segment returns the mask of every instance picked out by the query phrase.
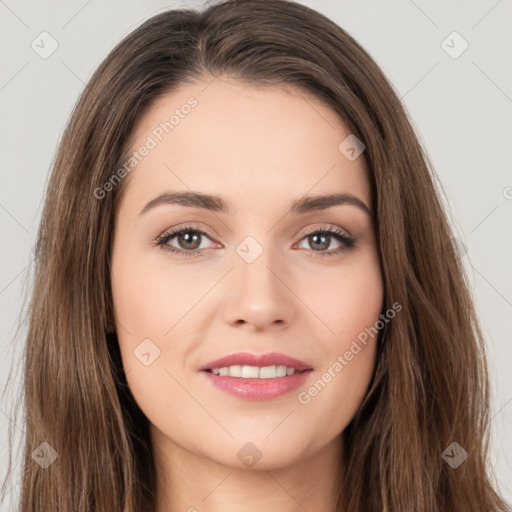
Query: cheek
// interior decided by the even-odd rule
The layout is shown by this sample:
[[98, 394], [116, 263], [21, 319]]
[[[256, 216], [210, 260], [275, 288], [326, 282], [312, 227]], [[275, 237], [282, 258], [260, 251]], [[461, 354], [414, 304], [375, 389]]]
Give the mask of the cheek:
[[[166, 416], [172, 417], [176, 428], [182, 421], [176, 411], [184, 410], [189, 404], [189, 399], [185, 393], [181, 393], [174, 377], [181, 381], [181, 375], [177, 375], [172, 364], [173, 360], [182, 361], [185, 348], [180, 344], [181, 336], [173, 337], [181, 325], [174, 330], [174, 326], [185, 313], [184, 308], [189, 302], [184, 297], [184, 287], [179, 283], [173, 283], [172, 290], [164, 280], [165, 274], [164, 269], [149, 265], [136, 255], [134, 250], [129, 259], [119, 254], [113, 258], [112, 271], [112, 289], [117, 333], [122, 361], [129, 388], [136, 402], [147, 417], [152, 420], [161, 418], [164, 410]], [[172, 353], [169, 349], [169, 340], [173, 340]]]
[[112, 288], [116, 320], [130, 332], [134, 339], [153, 338], [161, 340], [172, 336], [172, 330], [177, 322], [189, 312], [202, 293], [201, 286], [206, 287], [201, 279], [193, 280], [178, 268], [171, 272], [169, 267], [164, 258], [149, 258], [140, 251], [132, 250], [129, 258], [120, 254], [113, 258], [112, 273]]
[[151, 417], [151, 412], [179, 410], [188, 405], [189, 397], [181, 392], [177, 381], [182, 382], [185, 369], [182, 364], [197, 344], [195, 330], [194, 307], [211, 286], [210, 282], [202, 277], [182, 271], [184, 267], [177, 265], [173, 269], [164, 257], [153, 258], [154, 248], [148, 253], [132, 247], [126, 241], [126, 249], [121, 250], [123, 240], [119, 239], [119, 249], [113, 253], [111, 281], [118, 339], [123, 365], [129, 386], [136, 401], [147, 415]]
[[338, 267], [327, 266], [319, 268], [314, 277], [298, 278], [296, 282], [301, 283], [298, 295], [305, 298], [305, 301], [318, 318], [317, 327], [326, 334], [318, 338], [322, 340], [322, 352], [330, 355], [343, 349], [344, 343], [349, 342], [356, 337], [366, 328], [374, 324], [378, 319], [383, 307], [383, 286], [381, 270], [377, 255], [374, 251], [364, 251], [341, 263]]
[[[375, 364], [376, 348], [375, 341], [362, 348], [348, 360], [343, 349], [340, 344], [339, 357], [335, 357], [325, 366], [320, 369], [312, 379], [309, 386], [300, 391], [297, 398], [299, 417], [303, 418], [315, 436], [315, 442], [321, 445], [327, 443], [345, 429], [353, 419], [366, 395]], [[317, 421], [322, 424], [322, 429], [316, 426]]]
[[[310, 386], [303, 389], [297, 398], [304, 415], [311, 417], [329, 417], [329, 431], [324, 432], [326, 439], [344, 429], [351, 421], [365, 396], [374, 370], [380, 329], [385, 325], [380, 319], [383, 305], [383, 286], [381, 273], [377, 258], [373, 254], [366, 259], [359, 259], [352, 265], [340, 268], [339, 272], [326, 273], [323, 287], [316, 287], [316, 292], [310, 295], [311, 301], [317, 305], [318, 316], [323, 322], [317, 322], [319, 332], [325, 333], [316, 337], [318, 350], [322, 355], [322, 365], [316, 370]], [[320, 274], [317, 285], [323, 281]], [[325, 325], [330, 329], [327, 335]]]

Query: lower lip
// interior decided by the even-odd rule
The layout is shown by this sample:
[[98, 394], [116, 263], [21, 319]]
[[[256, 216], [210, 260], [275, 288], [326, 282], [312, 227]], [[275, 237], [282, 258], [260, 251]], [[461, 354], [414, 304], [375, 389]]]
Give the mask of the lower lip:
[[284, 395], [301, 386], [309, 376], [312, 370], [307, 370], [289, 376], [265, 379], [250, 379], [217, 375], [207, 371], [202, 372], [214, 386], [227, 393], [234, 396], [250, 400], [266, 400], [276, 398]]

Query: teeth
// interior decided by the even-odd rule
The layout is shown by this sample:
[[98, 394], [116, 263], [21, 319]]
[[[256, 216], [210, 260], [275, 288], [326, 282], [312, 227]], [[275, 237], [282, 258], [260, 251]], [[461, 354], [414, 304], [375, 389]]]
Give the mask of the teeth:
[[227, 367], [215, 368], [211, 370], [215, 375], [226, 376], [248, 378], [256, 378], [265, 379], [289, 376], [295, 374], [296, 369], [284, 366], [269, 366], [263, 367], [234, 365]]
[[274, 366], [269, 366], [265, 367], [261, 367], [259, 370], [259, 378], [265, 379], [266, 378], [273, 378], [277, 377], [276, 367]]
[[[243, 366], [242, 368], [241, 375], [237, 375], [235, 376], [240, 376], [243, 378], [259, 378], [259, 369], [258, 367], [250, 366]], [[229, 367], [229, 374], [230, 376], [234, 376], [232, 373], [233, 366]]]
[[277, 371], [277, 377], [282, 377], [286, 376], [286, 366], [277, 366], [276, 373]]
[[228, 371], [227, 375], [234, 377], [242, 377], [243, 373], [243, 369], [241, 365], [234, 365], [229, 367], [228, 366]]

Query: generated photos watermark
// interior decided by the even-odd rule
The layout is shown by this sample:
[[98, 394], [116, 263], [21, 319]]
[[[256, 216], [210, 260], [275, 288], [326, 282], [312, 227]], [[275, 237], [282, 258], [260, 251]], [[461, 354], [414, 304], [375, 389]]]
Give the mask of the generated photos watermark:
[[352, 342], [349, 349], [345, 351], [342, 355], [338, 355], [336, 359], [318, 379], [306, 390], [299, 393], [297, 397], [299, 403], [306, 405], [324, 389], [354, 358], [367, 345], [369, 337], [374, 338], [396, 314], [402, 310], [402, 305], [394, 302], [393, 306], [380, 316], [373, 326], [364, 329]]
[[166, 120], [157, 125], [147, 137], [142, 145], [128, 157], [126, 161], [113, 173], [111, 177], [100, 186], [94, 189], [93, 194], [96, 199], [100, 200], [104, 198], [108, 192], [112, 191], [121, 181], [125, 177], [135, 168], [137, 164], [145, 158], [164, 138], [168, 134], [194, 109], [198, 104], [197, 98], [189, 97], [186, 103], [175, 109], [173, 114]]

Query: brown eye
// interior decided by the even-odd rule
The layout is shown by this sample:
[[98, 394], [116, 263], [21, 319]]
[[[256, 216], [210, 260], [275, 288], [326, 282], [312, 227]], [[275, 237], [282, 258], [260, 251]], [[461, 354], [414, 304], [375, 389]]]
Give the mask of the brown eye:
[[331, 236], [319, 233], [317, 234], [307, 236], [310, 243], [310, 244], [313, 249], [318, 249], [322, 250], [324, 249], [328, 249], [331, 241]]
[[[202, 230], [193, 226], [187, 226], [168, 231], [162, 234], [156, 241], [156, 245], [179, 256], [193, 256], [209, 249], [208, 245], [201, 247], [201, 244], [206, 240], [211, 240], [208, 234]], [[169, 243], [176, 238], [176, 240], [173, 244]]]
[[181, 232], [181, 233], [172, 237], [172, 238], [176, 238], [181, 248], [194, 250], [199, 248], [201, 240], [202, 235], [197, 232], [191, 231]]
[[[306, 240], [311, 249], [309, 250], [310, 254], [317, 253], [321, 256], [328, 256], [338, 254], [355, 246], [355, 240], [342, 231], [336, 228], [332, 228], [330, 229], [320, 229], [306, 234], [303, 240]], [[331, 245], [333, 238], [340, 243], [339, 247], [332, 250], [327, 250]]]

